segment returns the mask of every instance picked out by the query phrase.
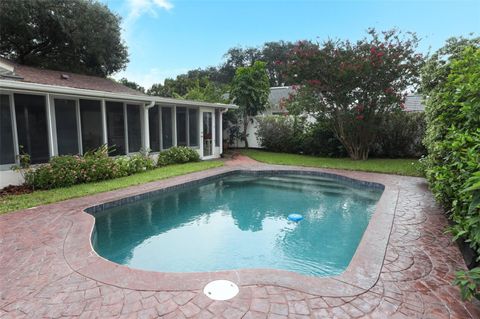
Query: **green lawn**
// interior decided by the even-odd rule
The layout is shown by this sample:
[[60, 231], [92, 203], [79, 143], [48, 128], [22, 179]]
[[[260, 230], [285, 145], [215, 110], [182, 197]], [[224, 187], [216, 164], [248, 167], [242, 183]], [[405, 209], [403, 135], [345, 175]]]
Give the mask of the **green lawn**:
[[64, 200], [113, 190], [126, 187], [163, 179], [212, 168], [222, 166], [224, 162], [218, 161], [202, 161], [192, 163], [172, 165], [121, 178], [99, 182], [77, 185], [66, 188], [61, 188], [43, 191], [36, 191], [30, 194], [5, 196], [0, 198], [0, 214], [27, 208], [34, 207]]
[[290, 165], [314, 167], [352, 170], [374, 172], [413, 176], [423, 176], [418, 169], [418, 160], [414, 159], [369, 159], [365, 161], [355, 161], [348, 158], [330, 158], [293, 154], [268, 152], [259, 150], [240, 150], [241, 153], [261, 162], [272, 164]]

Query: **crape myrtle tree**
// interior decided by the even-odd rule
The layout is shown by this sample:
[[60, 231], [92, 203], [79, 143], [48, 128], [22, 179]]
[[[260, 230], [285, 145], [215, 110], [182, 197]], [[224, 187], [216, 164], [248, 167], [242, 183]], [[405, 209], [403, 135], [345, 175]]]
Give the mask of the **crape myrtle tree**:
[[266, 62], [256, 61], [252, 66], [246, 67], [239, 67], [236, 71], [233, 81], [232, 81], [230, 94], [233, 102], [239, 106], [239, 110], [238, 111], [242, 119], [243, 129], [242, 137], [245, 142], [245, 147], [248, 148], [247, 132], [249, 123], [252, 117], [253, 117], [265, 110], [268, 104], [268, 98], [270, 90], [269, 79], [266, 69]]
[[106, 5], [94, 0], [2, 0], [0, 4], [0, 56], [24, 64], [39, 67], [87, 74], [105, 77], [117, 71], [124, 69], [128, 61], [127, 47], [121, 39], [120, 17], [110, 11]]
[[321, 120], [326, 120], [330, 128], [345, 148], [353, 160], [364, 160], [368, 158], [370, 148], [374, 142], [385, 116], [404, 107], [404, 102], [407, 90], [415, 87], [418, 82], [419, 71], [423, 61], [422, 55], [415, 53], [419, 40], [414, 33], [401, 34], [397, 29], [378, 33], [373, 29], [368, 29], [368, 36], [356, 42], [337, 40], [329, 40], [321, 44], [305, 41], [300, 42], [291, 50], [287, 64], [287, 77], [299, 84], [297, 92], [288, 99], [288, 107], [294, 113], [307, 113]]

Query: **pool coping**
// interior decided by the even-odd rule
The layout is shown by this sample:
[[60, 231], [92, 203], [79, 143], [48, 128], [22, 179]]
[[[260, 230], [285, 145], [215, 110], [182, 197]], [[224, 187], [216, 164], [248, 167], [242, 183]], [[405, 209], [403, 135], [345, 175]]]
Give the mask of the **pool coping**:
[[[125, 190], [110, 192], [98, 201], [86, 198], [81, 207], [75, 208], [74, 218], [65, 240], [63, 252], [66, 261], [73, 270], [82, 275], [106, 284], [123, 288], [150, 291], [164, 290], [168, 291], [201, 290], [210, 281], [220, 279], [230, 280], [241, 286], [264, 285], [273, 285], [297, 290], [314, 295], [330, 297], [341, 297], [354, 296], [364, 293], [374, 286], [380, 275], [393, 223], [399, 192], [398, 187], [378, 174], [317, 169], [313, 168], [269, 165], [260, 165], [248, 167], [223, 167], [132, 187]], [[186, 185], [241, 172], [260, 174], [264, 172], [271, 173], [276, 171], [286, 173], [295, 173], [333, 176], [343, 180], [348, 180], [376, 187], [383, 187], [383, 192], [377, 204], [374, 212], [351, 261], [345, 271], [339, 275], [328, 277], [314, 277], [283, 270], [267, 269], [245, 269], [209, 272], [179, 273], [149, 271], [130, 268], [110, 261], [98, 255], [93, 249], [91, 239], [94, 229], [95, 220], [93, 214], [106, 208], [137, 200]]]

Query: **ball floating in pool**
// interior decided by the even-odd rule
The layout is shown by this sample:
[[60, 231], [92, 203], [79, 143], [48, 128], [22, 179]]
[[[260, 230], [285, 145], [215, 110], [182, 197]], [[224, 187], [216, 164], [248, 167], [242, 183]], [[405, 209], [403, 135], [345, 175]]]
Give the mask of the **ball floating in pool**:
[[288, 215], [288, 219], [295, 222], [301, 221], [304, 217], [300, 214], [293, 213]]

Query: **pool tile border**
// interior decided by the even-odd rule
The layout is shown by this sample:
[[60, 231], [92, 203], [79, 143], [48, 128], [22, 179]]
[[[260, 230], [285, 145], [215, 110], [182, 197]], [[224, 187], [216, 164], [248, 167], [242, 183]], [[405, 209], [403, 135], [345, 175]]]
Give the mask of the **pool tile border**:
[[[64, 243], [64, 257], [71, 268], [79, 274], [103, 283], [123, 288], [152, 291], [165, 290], [169, 291], [200, 290], [210, 281], [218, 279], [228, 279], [240, 286], [263, 285], [274, 285], [297, 290], [314, 295], [333, 297], [355, 296], [363, 293], [375, 285], [380, 275], [393, 222], [399, 190], [396, 185], [376, 174], [341, 171], [328, 172], [321, 169], [268, 165], [259, 165], [239, 168], [223, 167], [132, 187], [125, 190], [110, 192], [102, 195], [85, 198], [80, 207], [75, 209], [74, 214], [69, 214], [71, 225]], [[167, 273], [134, 269], [108, 261], [97, 254], [92, 247], [91, 240], [94, 228], [94, 215], [104, 209], [147, 198], [170, 190], [186, 187], [239, 172], [257, 175], [287, 174], [292, 173], [333, 177], [353, 185], [383, 188], [383, 192], [354, 256], [346, 270], [340, 275], [329, 277], [317, 277], [307, 276], [288, 271], [268, 269], [247, 269], [213, 272], [187, 273]]]

